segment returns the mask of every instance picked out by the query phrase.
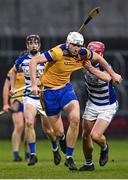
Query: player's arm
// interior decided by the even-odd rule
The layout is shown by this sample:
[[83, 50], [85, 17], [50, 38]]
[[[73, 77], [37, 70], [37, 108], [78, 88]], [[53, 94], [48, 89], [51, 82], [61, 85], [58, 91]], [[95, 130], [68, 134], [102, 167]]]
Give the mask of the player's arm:
[[32, 90], [31, 88], [32, 94], [36, 94], [34, 95], [38, 94], [38, 89], [37, 85], [36, 74], [37, 64], [39, 64], [44, 63], [48, 61], [45, 56], [46, 55], [42, 54], [36, 57], [33, 57], [31, 60], [29, 65], [30, 69], [30, 74], [31, 80]]
[[10, 93], [13, 95], [15, 92], [15, 85], [16, 81], [17, 71], [15, 67], [15, 64], [12, 69], [11, 76], [10, 75], [11, 88]]
[[90, 71], [91, 73], [95, 75], [100, 79], [106, 82], [109, 82], [111, 80], [111, 76], [105, 71], [101, 71], [96, 68], [93, 66], [92, 65], [90, 61], [89, 60], [85, 62], [84, 67]]
[[7, 77], [4, 84], [3, 89], [3, 109], [5, 112], [9, 112], [8, 111], [10, 107], [9, 102], [9, 98], [10, 86], [10, 82], [9, 77]]
[[108, 75], [109, 73], [113, 81], [119, 84], [122, 82], [122, 78], [121, 75], [118, 74], [111, 68], [110, 67], [104, 58], [98, 54], [94, 52], [93, 53], [92, 59], [93, 59], [99, 62], [104, 69], [108, 72]]

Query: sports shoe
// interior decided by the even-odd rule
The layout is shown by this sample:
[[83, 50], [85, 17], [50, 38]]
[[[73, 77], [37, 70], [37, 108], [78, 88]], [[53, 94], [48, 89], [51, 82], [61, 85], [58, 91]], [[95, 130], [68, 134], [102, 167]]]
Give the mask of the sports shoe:
[[64, 165], [68, 167], [69, 169], [69, 170], [73, 171], [77, 171], [78, 170], [71, 156], [70, 158], [66, 159]]
[[38, 162], [37, 156], [34, 154], [30, 154], [30, 156], [28, 164], [29, 166], [34, 165], [36, 165], [34, 164]]
[[107, 143], [107, 147], [106, 150], [102, 151], [104, 150], [101, 150], [100, 155], [99, 164], [100, 166], [104, 166], [108, 161], [108, 157], [109, 147]]
[[18, 157], [15, 157], [13, 161], [15, 162], [19, 162], [23, 160], [22, 159], [20, 156], [16, 156]]
[[95, 170], [94, 164], [90, 165], [84, 165], [79, 168], [79, 171], [91, 171]]
[[24, 159], [27, 163], [28, 161], [29, 163], [30, 153], [26, 154], [25, 153]]
[[61, 157], [58, 149], [57, 151], [53, 151], [54, 161], [55, 165], [59, 165], [61, 161]]
[[59, 144], [62, 152], [65, 154], [66, 154], [66, 146], [67, 148], [66, 143], [66, 138], [63, 139], [65, 140], [59, 140]]

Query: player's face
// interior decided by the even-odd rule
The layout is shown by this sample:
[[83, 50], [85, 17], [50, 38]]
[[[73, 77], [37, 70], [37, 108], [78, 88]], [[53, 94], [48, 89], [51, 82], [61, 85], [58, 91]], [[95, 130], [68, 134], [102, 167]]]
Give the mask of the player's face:
[[27, 46], [27, 47], [31, 55], [36, 55], [40, 50], [40, 45], [38, 41], [36, 40], [31, 40], [33, 41], [28, 41]]
[[75, 44], [71, 44], [71, 42], [68, 47], [69, 52], [73, 55], [78, 55], [82, 47]]

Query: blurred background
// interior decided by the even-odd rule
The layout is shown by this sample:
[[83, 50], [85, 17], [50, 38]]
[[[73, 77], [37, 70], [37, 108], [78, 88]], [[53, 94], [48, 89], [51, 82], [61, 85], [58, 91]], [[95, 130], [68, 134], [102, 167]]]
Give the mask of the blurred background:
[[[127, 0], [65, 0], [4, 0], [0, 0], [0, 109], [2, 109], [2, 91], [3, 85], [6, 75], [8, 71], [13, 65], [18, 56], [21, 51], [26, 49], [25, 39], [28, 34], [39, 34], [41, 38], [42, 44], [42, 49], [47, 50], [52, 47], [56, 45], [65, 41], [67, 34], [71, 31], [77, 31], [81, 25], [84, 21], [90, 10], [99, 5], [101, 8], [100, 14], [88, 24], [84, 35], [87, 44], [90, 41], [95, 40], [102, 41], [106, 46], [105, 58], [113, 65], [114, 70], [121, 74], [124, 80], [121, 85], [116, 86], [116, 90], [118, 95], [119, 101], [119, 109], [117, 113], [107, 131], [107, 135], [114, 137], [128, 137], [128, 92], [127, 94], [128, 86], [127, 72], [128, 64], [128, 10], [127, 12], [128, 4]], [[72, 80], [74, 87], [79, 99], [81, 108], [81, 116], [84, 110], [86, 101], [86, 91], [83, 77], [81, 71], [73, 73]], [[10, 138], [11, 136], [13, 126], [11, 119], [11, 115], [9, 112], [8, 114], [0, 115], [0, 138]], [[37, 133], [38, 138], [42, 137], [42, 134], [40, 125], [40, 121], [37, 121], [36, 127]], [[68, 124], [64, 115], [63, 120], [66, 129]]]

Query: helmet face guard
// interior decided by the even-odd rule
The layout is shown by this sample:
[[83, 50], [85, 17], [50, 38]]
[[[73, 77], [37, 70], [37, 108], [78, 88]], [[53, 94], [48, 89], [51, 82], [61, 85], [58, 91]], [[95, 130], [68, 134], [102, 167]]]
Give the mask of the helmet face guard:
[[82, 35], [80, 33], [76, 32], [70, 32], [67, 37], [67, 43], [69, 43], [82, 47], [84, 44], [84, 39]]
[[105, 46], [104, 43], [97, 41], [93, 41], [89, 43], [87, 47], [88, 49], [93, 50], [97, 53], [100, 54], [100, 53], [103, 54], [105, 50]]
[[28, 44], [33, 42], [37, 42], [38, 44], [42, 44], [41, 43], [39, 35], [31, 34], [33, 35], [28, 35], [26, 38], [26, 44]]

